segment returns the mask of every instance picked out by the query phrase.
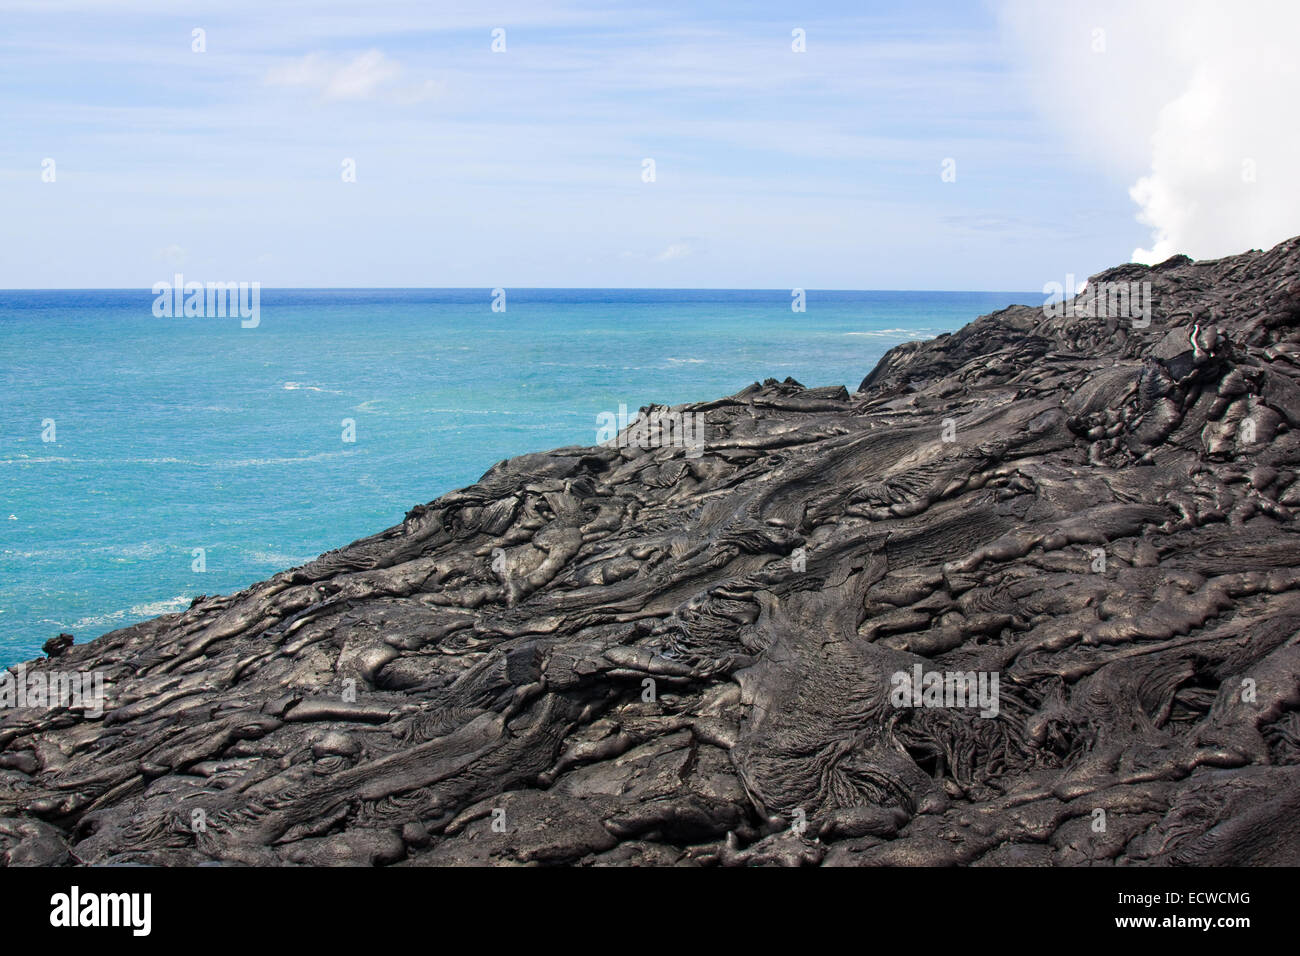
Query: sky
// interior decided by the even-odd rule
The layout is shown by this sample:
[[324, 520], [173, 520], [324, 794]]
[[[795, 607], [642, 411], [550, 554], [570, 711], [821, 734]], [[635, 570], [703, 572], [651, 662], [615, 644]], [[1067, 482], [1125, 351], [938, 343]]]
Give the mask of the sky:
[[1131, 260], [1158, 261], [1177, 251], [1208, 258], [1270, 245], [1300, 231], [1300, 193], [1290, 181], [1297, 156], [1295, 43], [1300, 5], [1287, 0], [1097, 2], [745, 2], [635, 3], [366, 1], [0, 0], [0, 288], [147, 288], [181, 271], [189, 281], [256, 281], [268, 287], [643, 287], [1028, 290]]

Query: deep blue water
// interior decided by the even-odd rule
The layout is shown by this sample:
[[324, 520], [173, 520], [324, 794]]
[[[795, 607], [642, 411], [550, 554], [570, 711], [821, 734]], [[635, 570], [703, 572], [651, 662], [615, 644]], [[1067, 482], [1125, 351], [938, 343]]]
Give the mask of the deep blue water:
[[[808, 292], [806, 313], [792, 313], [789, 290], [507, 290], [506, 312], [492, 312], [490, 290], [263, 290], [258, 327], [242, 329], [239, 318], [155, 318], [151, 291], [0, 291], [0, 666], [37, 656], [44, 640], [64, 630], [80, 642], [133, 622], [187, 606], [194, 595], [228, 593], [400, 521], [409, 507], [474, 481], [500, 458], [565, 445], [594, 443], [600, 412], [719, 398], [764, 378], [792, 376], [807, 386], [856, 385], [889, 347], [909, 339], [931, 337], [1012, 302], [1041, 303], [1036, 293]], [[206, 572], [192, 570], [195, 548], [205, 548]], [[343, 419], [355, 420], [355, 442], [343, 442]]]

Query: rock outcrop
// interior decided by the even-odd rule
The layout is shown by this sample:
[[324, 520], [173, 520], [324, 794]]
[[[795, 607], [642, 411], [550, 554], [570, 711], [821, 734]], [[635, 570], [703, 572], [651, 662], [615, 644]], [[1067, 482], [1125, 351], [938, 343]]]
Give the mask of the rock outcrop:
[[1149, 324], [1116, 298], [1087, 316], [1017, 306], [981, 318], [955, 334], [892, 349], [855, 392], [770, 380], [723, 399], [673, 410], [704, 419], [704, 449], [622, 443], [521, 456], [496, 465], [476, 484], [412, 509], [402, 524], [230, 596], [202, 597], [187, 611], [134, 625], [28, 665], [26, 675], [99, 672], [109, 705], [7, 709], [0, 724], [0, 852], [7, 863], [484, 864], [1300, 864], [1300, 398], [1300, 239], [1224, 260], [1123, 266], [1091, 279], [1091, 289], [1150, 283]]

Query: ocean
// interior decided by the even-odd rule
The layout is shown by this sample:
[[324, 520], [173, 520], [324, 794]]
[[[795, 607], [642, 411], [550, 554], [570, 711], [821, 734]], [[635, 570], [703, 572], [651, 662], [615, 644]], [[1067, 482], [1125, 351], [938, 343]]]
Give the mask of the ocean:
[[186, 608], [195, 595], [228, 593], [399, 522], [412, 506], [473, 482], [502, 458], [561, 446], [594, 444], [601, 412], [720, 398], [768, 377], [854, 389], [888, 348], [907, 340], [933, 337], [1010, 303], [1042, 303], [1036, 293], [807, 291], [806, 312], [792, 312], [790, 291], [506, 289], [503, 311], [493, 311], [492, 289], [384, 290], [261, 290], [257, 327], [244, 328], [239, 317], [156, 318], [150, 290], [0, 291], [0, 667], [39, 656], [43, 642], [63, 631], [82, 642], [140, 620]]

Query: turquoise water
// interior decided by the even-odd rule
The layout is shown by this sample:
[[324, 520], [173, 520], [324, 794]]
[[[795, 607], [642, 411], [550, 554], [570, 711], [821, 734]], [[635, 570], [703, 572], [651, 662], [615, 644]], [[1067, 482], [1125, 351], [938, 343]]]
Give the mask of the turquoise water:
[[[63, 630], [81, 642], [141, 619], [184, 608], [194, 595], [230, 592], [398, 522], [410, 507], [474, 481], [502, 457], [594, 441], [600, 412], [719, 398], [764, 378], [792, 376], [807, 386], [846, 385], [851, 392], [887, 349], [907, 339], [931, 337], [1012, 302], [1041, 302], [1034, 293], [808, 292], [806, 313], [791, 312], [789, 291], [507, 290], [506, 312], [492, 312], [490, 290], [466, 290], [264, 290], [257, 328], [242, 328], [238, 318], [154, 318], [150, 291], [0, 291], [0, 666], [37, 656], [44, 641]], [[343, 419], [355, 420], [355, 442], [344, 442]], [[204, 548], [205, 572], [193, 571], [195, 548]]]

